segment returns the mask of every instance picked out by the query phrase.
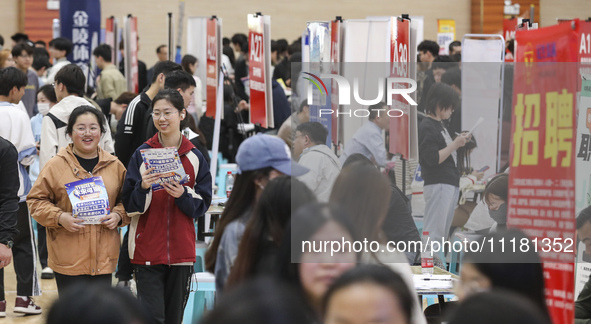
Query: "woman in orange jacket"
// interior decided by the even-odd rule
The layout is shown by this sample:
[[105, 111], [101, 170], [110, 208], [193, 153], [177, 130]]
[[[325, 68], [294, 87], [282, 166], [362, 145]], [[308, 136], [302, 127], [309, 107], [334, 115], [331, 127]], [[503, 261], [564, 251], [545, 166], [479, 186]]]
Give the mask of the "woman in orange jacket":
[[[126, 226], [130, 221], [121, 202], [121, 191], [127, 170], [116, 157], [102, 150], [99, 146], [100, 137], [105, 131], [105, 118], [101, 111], [89, 106], [80, 106], [72, 111], [68, 121], [66, 133], [71, 137], [73, 143], [62, 149], [45, 165], [27, 198], [27, 202], [32, 216], [36, 221], [47, 228], [47, 243], [49, 255], [48, 264], [55, 274], [58, 292], [62, 293], [66, 287], [82, 282], [111, 285], [111, 274], [115, 271], [118, 259], [120, 240], [117, 226]], [[65, 185], [76, 181], [101, 176], [107, 192], [111, 212], [100, 218], [100, 224], [82, 225], [83, 220], [72, 216], [72, 205]]]

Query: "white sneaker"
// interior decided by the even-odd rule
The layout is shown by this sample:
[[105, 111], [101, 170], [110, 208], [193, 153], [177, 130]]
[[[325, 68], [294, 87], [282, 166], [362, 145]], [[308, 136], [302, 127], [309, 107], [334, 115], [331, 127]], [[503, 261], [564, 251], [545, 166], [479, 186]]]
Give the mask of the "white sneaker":
[[53, 271], [51, 268], [47, 267], [46, 267], [42, 269], [41, 278], [44, 279], [54, 279], [55, 276]]

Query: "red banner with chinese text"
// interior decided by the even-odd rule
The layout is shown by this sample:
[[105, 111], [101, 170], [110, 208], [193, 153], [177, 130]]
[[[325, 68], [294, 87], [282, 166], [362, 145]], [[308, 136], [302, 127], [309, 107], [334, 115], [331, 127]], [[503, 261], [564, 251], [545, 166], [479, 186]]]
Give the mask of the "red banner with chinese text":
[[528, 31], [517, 31], [516, 40], [518, 44], [514, 77], [512, 135], [510, 158], [509, 206], [507, 223], [509, 227], [522, 228], [532, 240], [537, 239], [537, 249], [543, 261], [547, 303], [553, 323], [572, 323], [574, 318], [574, 268], [575, 230], [575, 168], [577, 67], [575, 63], [558, 63], [563, 62], [577, 62], [578, 20], [572, 28], [569, 23]]
[[217, 20], [216, 18], [211, 18], [207, 21], [206, 32], [207, 36], [206, 39], [207, 43], [206, 52], [206, 59], [207, 57], [206, 66], [206, 100], [207, 104], [206, 111], [206, 116], [215, 118], [216, 114], [216, 105], [217, 103], [216, 98], [218, 83], [218, 47]]
[[[401, 153], [404, 159], [409, 159], [410, 153], [410, 105], [401, 95], [397, 94], [392, 96], [392, 104], [390, 109], [396, 109], [402, 113], [391, 113], [389, 120], [389, 151], [394, 154]], [[410, 21], [406, 19], [396, 18], [391, 18], [391, 66], [390, 77], [401, 78], [407, 78], [409, 74], [410, 44]], [[407, 84], [398, 83], [393, 86], [399, 88], [408, 88]]]
[[250, 122], [254, 124], [260, 124], [262, 128], [267, 128], [267, 116], [266, 81], [266, 72], [265, 55], [264, 24], [263, 16], [256, 16], [248, 15], [249, 38], [249, 77], [250, 99]]

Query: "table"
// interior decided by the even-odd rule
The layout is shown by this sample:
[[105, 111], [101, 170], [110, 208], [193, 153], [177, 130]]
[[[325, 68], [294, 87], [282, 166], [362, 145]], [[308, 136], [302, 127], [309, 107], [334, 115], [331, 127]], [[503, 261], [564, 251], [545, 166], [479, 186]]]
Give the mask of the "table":
[[[197, 222], [197, 239], [204, 242], [206, 237], [212, 237], [214, 234], [215, 226], [220, 217], [224, 210], [224, 207], [215, 205], [217, 206], [211, 206], [207, 211], [204, 216], [200, 217]], [[207, 227], [207, 231], [205, 230], [207, 221], [210, 224]]]
[[[445, 302], [444, 295], [454, 294], [453, 288], [438, 288], [436, 289], [426, 289], [416, 290], [419, 300], [419, 301], [422, 306], [422, 299], [424, 295], [438, 295], [438, 300], [440, 305]], [[459, 280], [459, 276], [447, 271], [442, 269], [438, 267], [434, 267], [434, 275], [451, 275], [452, 280]], [[411, 266], [411, 268], [413, 275], [421, 275], [422, 271], [421, 266]]]

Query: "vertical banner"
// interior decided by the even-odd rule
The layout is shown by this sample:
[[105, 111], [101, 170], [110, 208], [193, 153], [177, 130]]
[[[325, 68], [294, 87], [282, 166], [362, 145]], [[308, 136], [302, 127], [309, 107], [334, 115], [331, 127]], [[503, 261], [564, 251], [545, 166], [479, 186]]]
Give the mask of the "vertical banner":
[[438, 28], [437, 37], [437, 42], [440, 47], [439, 55], [449, 55], [449, 44], [456, 39], [455, 28], [455, 20], [451, 19], [437, 19]]
[[328, 22], [308, 22], [307, 27], [309, 39], [309, 69], [310, 73], [304, 71], [305, 76], [304, 79], [309, 80], [308, 89], [308, 102], [310, 109], [310, 122], [320, 122], [328, 131], [328, 135], [325, 144], [330, 147], [332, 138], [332, 121], [334, 113], [321, 113], [332, 109], [331, 100], [331, 87], [332, 83], [320, 78], [321, 74], [327, 74], [331, 72], [331, 66], [327, 63], [331, 62], [331, 39], [330, 26]]
[[[207, 56], [207, 47], [202, 45], [207, 43], [207, 23], [211, 17], [188, 17], [187, 22], [187, 44], [186, 53], [195, 56], [198, 60], [203, 61]], [[201, 89], [201, 98], [207, 98], [207, 64], [198, 64], [195, 74], [201, 81], [202, 86]], [[217, 34], [221, 36], [221, 33]]]
[[68, 56], [68, 60], [80, 66], [89, 80], [89, 64], [92, 57], [93, 43], [93, 39], [96, 41], [94, 46], [98, 45], [98, 39], [100, 35], [100, 0], [60, 0], [60, 36], [71, 40], [73, 45], [72, 53]]
[[579, 44], [580, 72], [581, 77], [587, 80], [591, 80], [591, 21], [580, 22], [580, 32], [581, 32]]
[[508, 40], [515, 39], [516, 28], [517, 24], [517, 18], [512, 18], [508, 19], [504, 19], [503, 22], [503, 38], [508, 41]]
[[270, 16], [266, 16], [255, 14], [249, 14], [247, 17], [248, 21], [249, 35], [249, 76], [250, 98], [250, 123], [257, 124], [264, 128], [274, 128], [272, 106], [272, 88], [271, 79], [269, 75], [271, 63], [270, 58]]
[[111, 46], [112, 51], [112, 63], [116, 66], [118, 66], [118, 55], [117, 57], [118, 51], [118, 23], [115, 17], [111, 16], [111, 17], [106, 19], [105, 38], [105, 43]]
[[139, 94], [144, 89], [139, 89], [138, 74], [138, 53], [137, 17], [133, 17], [129, 14], [125, 19], [125, 34], [124, 38], [125, 62], [124, 68], [128, 91]]
[[[577, 124], [577, 141], [576, 172], [577, 176], [576, 181], [576, 206], [575, 211], [577, 215], [585, 208], [591, 204], [591, 105], [591, 80], [583, 80], [582, 85], [582, 89], [579, 102]], [[575, 300], [589, 279], [591, 274], [591, 251], [586, 251], [584, 243], [577, 240], [578, 244], [577, 253], [577, 262], [575, 288]]]
[[207, 67], [206, 74], [206, 83], [207, 105], [206, 116], [215, 118], [216, 114], [216, 98], [219, 70], [220, 58], [219, 45], [218, 22], [217, 18], [212, 17], [207, 22], [206, 33], [207, 31], [207, 41], [206, 45], [207, 51], [207, 59], [206, 63]]
[[[337, 20], [331, 21], [330, 30], [331, 36], [330, 38], [331, 46], [330, 52], [331, 68], [330, 74], [340, 75], [341, 51], [342, 42], [341, 39], [342, 34], [341, 29], [341, 21], [337, 16]], [[331, 83], [331, 108], [333, 113], [331, 115], [332, 120], [330, 133], [332, 142], [335, 147], [338, 147], [340, 141], [339, 130], [340, 129], [337, 116], [339, 111], [338, 94], [338, 84], [336, 80], [332, 78]]]
[[[591, 22], [580, 22], [579, 60], [579, 80], [582, 81], [580, 88], [581, 90], [578, 111], [577, 134], [577, 146], [576, 169], [577, 174], [576, 185], [576, 212], [578, 216], [580, 211], [591, 204], [591, 93]], [[591, 251], [585, 251], [585, 244], [579, 241], [577, 252], [577, 261], [575, 287], [575, 300], [591, 276]], [[563, 23], [571, 23], [570, 19]]]
[[[390, 153], [400, 153], [404, 159], [408, 160], [410, 157], [410, 111], [411, 107], [407, 100], [398, 94], [393, 96], [391, 109], [397, 110], [397, 113], [392, 113], [389, 119], [389, 132], [390, 136], [389, 145], [389, 149]], [[391, 64], [390, 77], [397, 78], [408, 78], [409, 74], [410, 44], [410, 21], [406, 19], [391, 17], [391, 52], [390, 60]], [[408, 88], [408, 84], [396, 83], [394, 88]]]
[[508, 226], [521, 228], [530, 236], [544, 263], [544, 274], [546, 286], [546, 300], [553, 323], [572, 323], [574, 318], [574, 254], [575, 228], [575, 196], [576, 114], [577, 70], [576, 63], [555, 63], [560, 62], [577, 62], [578, 51], [577, 47], [579, 23], [577, 19], [574, 24], [562, 24], [536, 30], [518, 31], [516, 37], [518, 47], [514, 77], [512, 139], [510, 151], [510, 164]]

